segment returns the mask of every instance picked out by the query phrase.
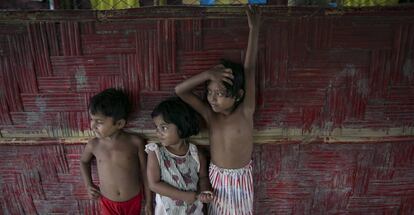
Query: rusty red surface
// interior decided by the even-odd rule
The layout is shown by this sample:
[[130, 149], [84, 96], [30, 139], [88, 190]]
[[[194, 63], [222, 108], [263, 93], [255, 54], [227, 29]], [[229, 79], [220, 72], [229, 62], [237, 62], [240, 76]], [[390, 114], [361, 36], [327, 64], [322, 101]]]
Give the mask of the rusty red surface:
[[[253, 155], [255, 187], [255, 214], [413, 214], [414, 208], [414, 36], [414, 8], [354, 9], [348, 11], [308, 8], [291, 9], [266, 6], [264, 24], [261, 32], [257, 79], [258, 103], [255, 122], [257, 144]], [[0, 12], [0, 21], [0, 211], [5, 214], [98, 214], [99, 204], [89, 199], [80, 177], [78, 161], [84, 142], [70, 140], [88, 136], [89, 121], [87, 111], [88, 98], [107, 87], [121, 87], [127, 89], [134, 104], [135, 111], [127, 127], [141, 131], [153, 128], [149, 113], [157, 102], [172, 95], [174, 86], [181, 81], [218, 63], [222, 57], [241, 62], [245, 51], [248, 33], [247, 21], [240, 8], [195, 8], [169, 7], [156, 9], [144, 8], [128, 11], [107, 12], [71, 11], [40, 12]]]

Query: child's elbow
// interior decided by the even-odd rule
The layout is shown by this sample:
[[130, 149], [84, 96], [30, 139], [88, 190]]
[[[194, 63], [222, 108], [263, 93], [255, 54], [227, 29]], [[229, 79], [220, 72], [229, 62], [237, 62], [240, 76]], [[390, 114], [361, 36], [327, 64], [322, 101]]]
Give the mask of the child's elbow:
[[155, 192], [156, 188], [157, 187], [155, 182], [148, 181], [148, 187], [151, 191]]
[[182, 94], [182, 92], [179, 85], [178, 84], [175, 88], [175, 92], [177, 96], [178, 94], [178, 96]]

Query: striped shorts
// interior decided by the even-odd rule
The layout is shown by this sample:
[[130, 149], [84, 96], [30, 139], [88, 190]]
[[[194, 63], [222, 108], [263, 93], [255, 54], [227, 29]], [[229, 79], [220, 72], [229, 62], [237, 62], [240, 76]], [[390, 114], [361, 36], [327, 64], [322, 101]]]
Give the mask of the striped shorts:
[[253, 215], [253, 192], [252, 163], [251, 161], [249, 164], [244, 167], [237, 169], [227, 169], [221, 168], [211, 163], [209, 169], [209, 177], [214, 193], [214, 200], [209, 205], [208, 215]]

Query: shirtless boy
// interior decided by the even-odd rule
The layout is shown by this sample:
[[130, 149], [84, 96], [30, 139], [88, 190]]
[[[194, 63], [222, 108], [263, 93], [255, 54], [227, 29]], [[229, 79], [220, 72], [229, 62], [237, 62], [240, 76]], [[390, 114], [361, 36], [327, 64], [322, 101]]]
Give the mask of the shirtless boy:
[[[152, 200], [150, 191], [147, 187], [145, 145], [145, 140], [137, 135], [123, 131], [130, 109], [130, 103], [127, 96], [120, 90], [112, 89], [107, 89], [96, 95], [91, 99], [89, 107], [89, 112], [91, 119], [90, 126], [97, 136], [88, 142], [81, 157], [81, 173], [86, 187], [91, 198], [96, 199], [100, 199], [102, 214], [140, 214], [141, 210], [141, 203], [145, 194], [145, 214], [152, 214]], [[93, 183], [91, 175], [91, 160], [96, 157], [99, 180], [99, 188]]]
[[[260, 16], [256, 11], [257, 8], [249, 8], [247, 12], [250, 31], [244, 65], [238, 64], [223, 60], [222, 64], [202, 73], [196, 75], [188, 79], [176, 86], [175, 90], [177, 95], [190, 105], [202, 115], [208, 125], [211, 151], [211, 161], [209, 169], [209, 176], [212, 187], [214, 191], [214, 198], [209, 208], [209, 214], [220, 215], [236, 215], [253, 214], [253, 185], [251, 159], [253, 147], [253, 116], [255, 109], [255, 75], [258, 47]], [[204, 83], [208, 84], [207, 85], [206, 93], [208, 104], [204, 103], [201, 99], [192, 92], [197, 86]]]

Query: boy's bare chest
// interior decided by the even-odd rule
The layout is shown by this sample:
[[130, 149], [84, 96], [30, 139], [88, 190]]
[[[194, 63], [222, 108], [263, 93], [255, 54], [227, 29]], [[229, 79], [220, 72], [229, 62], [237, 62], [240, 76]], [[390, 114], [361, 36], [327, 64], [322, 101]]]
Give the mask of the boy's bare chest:
[[101, 163], [110, 163], [115, 164], [126, 165], [132, 162], [136, 162], [138, 158], [137, 148], [130, 146], [111, 146], [103, 145], [98, 147], [97, 148], [95, 154], [97, 161]]
[[216, 140], [222, 142], [239, 142], [245, 140], [250, 142], [251, 137], [252, 125], [248, 121], [241, 117], [237, 118], [238, 117], [231, 117], [224, 119], [219, 119], [213, 122], [210, 127], [210, 135], [212, 135], [212, 141]]
[[215, 132], [226, 132], [226, 133], [231, 131], [233, 134], [233, 132], [237, 133], [250, 127], [250, 123], [243, 117], [235, 115], [230, 115], [232, 116], [222, 117], [217, 117], [213, 119], [211, 125], [210, 124], [210, 129], [215, 130]]

